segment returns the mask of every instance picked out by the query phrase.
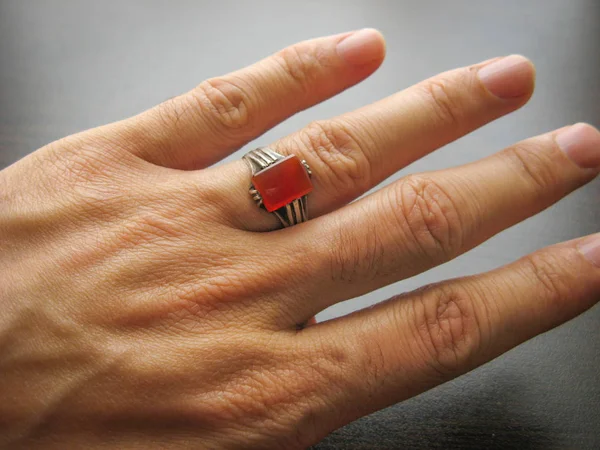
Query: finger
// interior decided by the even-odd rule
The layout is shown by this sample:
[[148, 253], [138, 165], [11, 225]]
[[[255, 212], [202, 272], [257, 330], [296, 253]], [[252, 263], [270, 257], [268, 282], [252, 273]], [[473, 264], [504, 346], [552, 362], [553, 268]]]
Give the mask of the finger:
[[[409, 163], [483, 125], [522, 106], [532, 94], [534, 80], [534, 69], [532, 63], [520, 56], [511, 56], [444, 73], [373, 104], [333, 119], [313, 123], [301, 131], [270, 146], [281, 154], [295, 154], [308, 162], [312, 170], [314, 189], [309, 198], [309, 217], [315, 217], [333, 210], [362, 194]], [[249, 181], [248, 169], [241, 160], [214, 171], [215, 176], [223, 179], [224, 191], [228, 199], [226, 214], [236, 225], [253, 230], [267, 230], [277, 225], [277, 221], [264, 212], [256, 209], [247, 192]]]
[[453, 258], [477, 245], [502, 230], [546, 208], [595, 177], [600, 170], [600, 133], [590, 125], [579, 124], [523, 141], [495, 155], [461, 167], [406, 177], [336, 212], [274, 235], [280, 253], [290, 249], [303, 248], [302, 252], [295, 253], [298, 263], [293, 268], [312, 280], [309, 286], [299, 278], [296, 292], [303, 292], [315, 301], [297, 302], [290, 298], [291, 307], [303, 309], [297, 320], [305, 319], [338, 301], [357, 296], [387, 284], [412, 276]]
[[396, 402], [406, 399], [468, 371], [496, 357], [513, 347], [582, 313], [600, 300], [600, 234], [541, 250], [503, 268], [481, 275], [449, 281], [391, 300], [372, 309], [305, 329], [302, 334], [306, 343], [314, 348], [317, 341], [321, 350], [343, 362], [332, 373], [331, 384], [323, 386], [328, 400], [349, 415], [339, 419], [345, 422]]
[[287, 48], [251, 66], [224, 76], [206, 80], [190, 92], [172, 99], [140, 115], [120, 124], [121, 133], [130, 136], [129, 141], [140, 143], [133, 148], [134, 153], [155, 164], [174, 168], [189, 169], [205, 167], [218, 161], [294, 113], [324, 100], [355, 84], [374, 72], [383, 60], [385, 49], [383, 37], [376, 30], [366, 29], [351, 33], [347, 33], [306, 41]]

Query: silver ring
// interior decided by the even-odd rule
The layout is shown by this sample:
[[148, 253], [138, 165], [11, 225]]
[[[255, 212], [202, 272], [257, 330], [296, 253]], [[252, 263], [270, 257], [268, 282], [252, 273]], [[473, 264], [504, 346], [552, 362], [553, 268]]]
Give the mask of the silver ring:
[[307, 196], [313, 189], [311, 179], [312, 173], [307, 163], [294, 155], [284, 156], [266, 147], [261, 147], [246, 153], [243, 158], [250, 166], [252, 171], [252, 178], [249, 192], [257, 206], [275, 215], [285, 228], [308, 220], [307, 207]]

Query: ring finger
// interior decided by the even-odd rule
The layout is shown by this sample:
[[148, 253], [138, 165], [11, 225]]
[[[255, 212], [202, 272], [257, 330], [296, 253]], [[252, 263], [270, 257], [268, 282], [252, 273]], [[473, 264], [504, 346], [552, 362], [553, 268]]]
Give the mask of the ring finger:
[[[315, 217], [336, 209], [370, 189], [395, 172], [428, 153], [525, 104], [533, 92], [534, 78], [534, 67], [525, 57], [514, 55], [446, 72], [373, 104], [330, 120], [314, 122], [299, 132], [275, 143], [269, 147], [282, 154], [295, 154], [309, 163], [313, 172], [314, 191], [309, 198], [308, 209], [309, 216]], [[234, 225], [248, 230], [261, 231], [275, 228], [279, 225], [275, 218], [256, 208], [248, 194], [249, 170], [244, 161], [237, 161], [222, 167], [210, 169], [207, 174], [218, 178], [227, 199], [225, 217]]]

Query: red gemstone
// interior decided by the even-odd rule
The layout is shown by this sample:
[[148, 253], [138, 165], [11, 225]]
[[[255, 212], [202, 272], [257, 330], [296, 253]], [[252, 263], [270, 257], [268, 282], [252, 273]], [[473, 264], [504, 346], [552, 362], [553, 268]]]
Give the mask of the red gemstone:
[[299, 198], [311, 192], [313, 188], [307, 170], [296, 155], [290, 155], [255, 174], [252, 179], [253, 187], [262, 195], [263, 203], [268, 212], [272, 212]]

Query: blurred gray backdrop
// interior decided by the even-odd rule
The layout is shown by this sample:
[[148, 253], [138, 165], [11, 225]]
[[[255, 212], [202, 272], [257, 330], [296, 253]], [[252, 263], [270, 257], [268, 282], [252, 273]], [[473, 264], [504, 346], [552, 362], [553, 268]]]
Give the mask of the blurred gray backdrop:
[[[367, 81], [331, 100], [289, 119], [249, 146], [268, 143], [311, 122], [378, 100], [435, 73], [500, 55], [520, 53], [530, 57], [537, 66], [537, 88], [527, 107], [443, 148], [397, 174], [390, 181], [411, 172], [454, 166], [484, 157], [516, 141], [570, 123], [585, 121], [600, 126], [600, 0], [476, 1], [184, 1], [138, 1], [0, 0], [0, 168], [9, 164], [47, 142], [84, 129], [130, 116], [193, 87], [203, 79], [237, 69], [299, 40], [365, 27], [377, 27], [387, 37], [388, 55], [381, 69]], [[332, 434], [316, 447], [356, 449], [387, 448], [551, 448], [600, 449], [600, 307], [595, 308], [575, 320], [531, 341], [479, 369], [416, 398], [360, 420]], [[471, 274], [498, 267], [540, 247], [600, 230], [600, 183], [598, 179], [545, 212], [501, 234], [462, 257], [422, 275], [332, 307], [317, 317], [321, 320], [341, 315], [437, 280]]]

